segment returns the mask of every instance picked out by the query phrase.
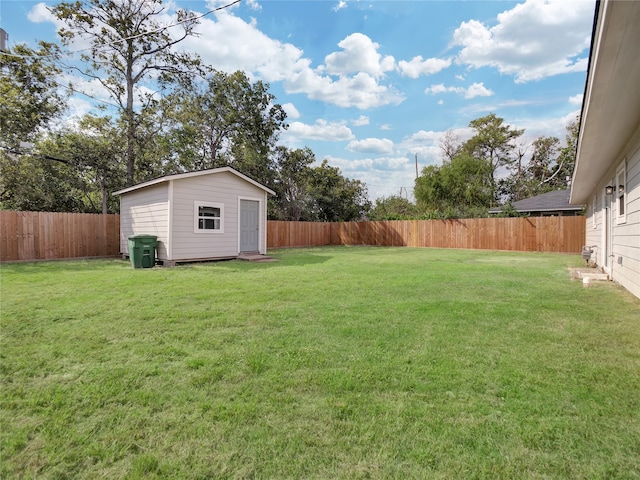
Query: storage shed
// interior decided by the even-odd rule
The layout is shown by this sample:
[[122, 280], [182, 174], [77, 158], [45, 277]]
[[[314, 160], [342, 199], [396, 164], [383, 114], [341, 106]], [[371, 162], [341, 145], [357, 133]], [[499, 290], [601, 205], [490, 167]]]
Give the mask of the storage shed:
[[235, 258], [244, 253], [266, 254], [267, 238], [267, 195], [276, 193], [230, 167], [171, 175], [148, 181], [113, 193], [120, 196], [120, 252], [128, 257], [128, 237], [139, 233], [158, 236], [157, 257], [164, 265], [170, 266], [180, 262]]

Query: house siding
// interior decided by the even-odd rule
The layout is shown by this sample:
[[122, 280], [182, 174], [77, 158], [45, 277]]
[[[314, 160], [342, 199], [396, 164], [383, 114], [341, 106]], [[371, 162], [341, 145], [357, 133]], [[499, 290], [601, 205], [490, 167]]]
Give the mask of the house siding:
[[[266, 254], [266, 216], [263, 212], [266, 208], [266, 194], [264, 190], [249, 183], [230, 172], [223, 172], [213, 175], [206, 175], [174, 180], [171, 206], [172, 230], [172, 260], [177, 261], [194, 259], [236, 257], [239, 253], [239, 198], [259, 199], [261, 203], [260, 234], [260, 252]], [[214, 232], [194, 233], [194, 205], [196, 201], [224, 204], [223, 233]]]
[[161, 184], [128, 193], [120, 197], [120, 250], [123, 255], [129, 255], [128, 242], [128, 236], [136, 234], [146, 234], [158, 236], [157, 256], [161, 259], [167, 258], [167, 247], [169, 239], [168, 210], [168, 184]]
[[[613, 280], [619, 283], [636, 296], [640, 298], [640, 128], [613, 164], [611, 168], [600, 181], [594, 195], [597, 195], [597, 208], [594, 213], [592, 206], [593, 194], [590, 200], [586, 228], [586, 245], [595, 246], [595, 261], [600, 267], [605, 265], [604, 239], [606, 224], [605, 208], [611, 201], [611, 213], [612, 217], [610, 262], [606, 269]], [[606, 196], [604, 192], [606, 186], [611, 184], [612, 178], [615, 178], [616, 170], [626, 158], [626, 223], [617, 223], [618, 209], [616, 202], [612, 200], [611, 196]], [[593, 218], [595, 214], [595, 229], [593, 226]]]

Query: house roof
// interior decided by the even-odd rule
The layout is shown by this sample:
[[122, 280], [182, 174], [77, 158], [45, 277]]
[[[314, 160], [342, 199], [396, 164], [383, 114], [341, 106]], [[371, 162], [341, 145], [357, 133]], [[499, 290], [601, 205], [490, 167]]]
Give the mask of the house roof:
[[[570, 190], [558, 190], [552, 191], [512, 203], [515, 210], [519, 212], [540, 212], [563, 211], [578, 211], [582, 209], [584, 205], [571, 205], [569, 202]], [[493, 208], [488, 211], [491, 213], [499, 213], [503, 208]]]
[[165, 176], [145, 182], [114, 192], [113, 195], [121, 195], [129, 192], [170, 181], [206, 175], [211, 175], [226, 172], [233, 174], [240, 178], [272, 195], [276, 195], [275, 192], [265, 186], [246, 176], [231, 167], [226, 166], [218, 168], [184, 173]]
[[598, 0], [596, 8], [589, 65], [583, 103], [575, 166], [572, 183], [570, 202], [574, 204], [585, 203], [601, 179], [613, 165], [628, 140], [640, 126], [640, 63], [638, 56], [640, 41], [640, 1], [629, 1]]

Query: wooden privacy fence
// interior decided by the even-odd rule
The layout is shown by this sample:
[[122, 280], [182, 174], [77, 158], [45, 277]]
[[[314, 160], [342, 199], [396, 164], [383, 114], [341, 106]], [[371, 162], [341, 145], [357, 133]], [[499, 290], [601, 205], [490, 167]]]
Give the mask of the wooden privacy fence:
[[268, 248], [307, 246], [338, 245], [366, 245], [451, 248], [580, 253], [585, 238], [585, 216], [567, 217], [489, 218], [442, 220], [425, 220], [323, 223], [268, 221]]
[[[268, 248], [337, 245], [367, 245], [479, 249], [579, 253], [585, 238], [585, 218], [581, 216], [571, 217], [491, 218], [475, 219], [390, 221], [372, 222], [342, 222], [330, 223], [267, 221]], [[0, 261], [8, 261], [112, 256], [119, 256], [119, 215], [0, 211]]]
[[119, 256], [119, 215], [37, 212], [9, 211], [0, 211], [0, 261], [34, 260], [110, 256]]

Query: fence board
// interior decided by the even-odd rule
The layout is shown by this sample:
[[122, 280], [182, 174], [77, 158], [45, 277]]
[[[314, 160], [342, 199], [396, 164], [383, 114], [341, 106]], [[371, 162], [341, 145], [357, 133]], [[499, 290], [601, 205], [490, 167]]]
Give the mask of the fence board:
[[585, 237], [585, 216], [567, 217], [491, 218], [440, 220], [427, 220], [321, 223], [272, 221], [268, 221], [268, 248], [328, 245], [360, 245], [482, 249], [517, 251], [531, 251], [569, 253], [580, 253]]
[[0, 261], [12, 261], [88, 257], [115, 256], [119, 255], [119, 215], [8, 211], [0, 211]]
[[[267, 221], [268, 248], [337, 245], [368, 245], [479, 249], [579, 253], [585, 238], [585, 217], [488, 218], [481, 219], [384, 221], [368, 222], [338, 222], [332, 223]], [[102, 256], [117, 256], [119, 252], [120, 215], [79, 214], [39, 212], [0, 211], [0, 261], [51, 259]]]

